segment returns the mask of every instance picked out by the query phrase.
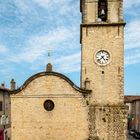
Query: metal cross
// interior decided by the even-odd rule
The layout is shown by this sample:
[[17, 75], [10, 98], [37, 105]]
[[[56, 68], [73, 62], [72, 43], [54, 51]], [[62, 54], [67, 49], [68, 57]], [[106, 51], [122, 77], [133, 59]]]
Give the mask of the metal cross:
[[51, 61], [51, 49], [48, 49], [48, 63], [52, 62]]

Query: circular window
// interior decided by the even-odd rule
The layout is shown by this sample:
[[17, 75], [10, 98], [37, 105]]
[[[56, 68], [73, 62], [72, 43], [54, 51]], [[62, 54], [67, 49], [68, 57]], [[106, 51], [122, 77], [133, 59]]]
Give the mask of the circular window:
[[54, 108], [54, 102], [50, 100], [46, 100], [44, 103], [44, 108], [48, 111], [52, 111]]

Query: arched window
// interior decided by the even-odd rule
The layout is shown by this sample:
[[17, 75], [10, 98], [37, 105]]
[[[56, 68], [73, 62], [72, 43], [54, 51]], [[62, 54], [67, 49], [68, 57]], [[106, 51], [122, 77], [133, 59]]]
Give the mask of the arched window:
[[99, 0], [98, 3], [98, 17], [100, 20], [105, 22], [106, 20], [107, 22], [107, 0]]

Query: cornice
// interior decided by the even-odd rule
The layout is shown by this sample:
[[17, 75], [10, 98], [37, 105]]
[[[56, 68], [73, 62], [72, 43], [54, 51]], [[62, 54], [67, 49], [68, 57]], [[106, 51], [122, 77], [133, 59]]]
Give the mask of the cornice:
[[44, 71], [46, 72], [41, 72], [36, 74], [32, 76], [28, 79], [27, 79], [23, 85], [17, 89], [12, 91], [9, 91], [11, 95], [12, 94], [17, 94], [18, 93], [27, 87], [29, 83], [31, 83], [34, 79], [44, 76], [56, 76], [63, 79], [71, 85], [72, 87], [73, 88], [78, 91], [82, 93], [83, 93], [84, 96], [89, 95], [87, 94], [91, 93], [91, 90], [86, 90], [79, 87], [72, 82], [69, 78], [62, 74], [55, 72], [48, 72]]

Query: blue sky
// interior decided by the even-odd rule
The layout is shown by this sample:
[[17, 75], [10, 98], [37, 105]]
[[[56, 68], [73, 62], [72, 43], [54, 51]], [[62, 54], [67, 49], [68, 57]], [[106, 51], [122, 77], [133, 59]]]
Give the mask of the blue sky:
[[[78, 85], [80, 80], [80, 47], [79, 38], [80, 30], [81, 15], [79, 11], [79, 0], [1, 0], [0, 3], [0, 68], [0, 82], [5, 81], [7, 86], [9, 86], [9, 81], [13, 78], [17, 81], [17, 86], [21, 86], [27, 78], [36, 73], [45, 70], [45, 67], [48, 61], [48, 57], [47, 56], [48, 50], [51, 50], [51, 61], [53, 65], [53, 69], [68, 76], [68, 77]], [[140, 94], [140, 27], [140, 0], [124, 0], [124, 16], [127, 23], [125, 30], [125, 94]]]

